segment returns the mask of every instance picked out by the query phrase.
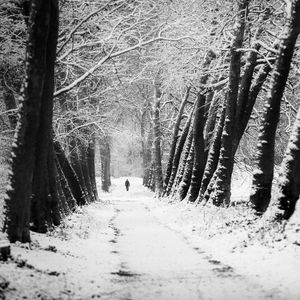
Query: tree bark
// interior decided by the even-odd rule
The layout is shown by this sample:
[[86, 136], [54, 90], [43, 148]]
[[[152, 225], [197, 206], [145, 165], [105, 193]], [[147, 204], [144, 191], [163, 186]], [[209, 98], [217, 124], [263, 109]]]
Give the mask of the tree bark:
[[175, 195], [177, 191], [178, 187], [182, 180], [189, 155], [193, 140], [193, 133], [192, 126], [190, 126], [188, 134], [184, 148], [181, 162], [179, 166], [179, 169], [176, 175], [175, 181], [173, 185], [172, 191], [172, 195]]
[[[92, 189], [95, 201], [96, 200], [98, 200], [98, 196], [96, 180], [95, 160], [95, 139], [93, 138], [90, 142], [88, 146], [87, 153], [87, 164], [88, 162], [90, 176], [89, 176], [91, 181]], [[109, 185], [110, 187], [111, 183], [109, 180]], [[110, 179], [110, 175], [109, 173], [109, 177]], [[109, 159], [110, 161], [110, 156]]]
[[192, 119], [193, 111], [191, 111], [189, 116], [182, 131], [182, 133], [179, 139], [178, 145], [175, 152], [172, 165], [172, 170], [168, 184], [167, 188], [165, 190], [165, 194], [168, 196], [170, 193], [177, 174], [178, 167], [182, 153], [184, 146], [186, 140], [188, 135], [191, 124]]
[[209, 148], [209, 145], [213, 137], [214, 131], [216, 124], [217, 117], [218, 113], [219, 104], [217, 103], [221, 100], [219, 98], [215, 93], [209, 106], [209, 110], [207, 115], [207, 119], [204, 130], [204, 138], [206, 146], [206, 148]]
[[151, 174], [151, 163], [152, 159], [151, 150], [151, 144], [153, 143], [150, 133], [147, 139], [145, 144], [144, 142], [143, 153], [143, 168], [144, 170], [143, 183], [146, 187], [148, 182]]
[[280, 176], [279, 192], [279, 196], [277, 202], [278, 212], [277, 210], [276, 218], [278, 221], [287, 220], [293, 215], [298, 198], [299, 200], [300, 190], [300, 108], [299, 108], [292, 132], [290, 138], [281, 167]]
[[[55, 74], [51, 74], [54, 67], [54, 61], [55, 55], [51, 51], [55, 53], [56, 43], [54, 38], [57, 34], [58, 12], [56, 0], [48, 0], [42, 1], [32, 0], [29, 23], [29, 38], [27, 47], [26, 70], [26, 75], [22, 93], [23, 99], [22, 101], [21, 116], [16, 129], [16, 137], [13, 144], [12, 151], [12, 158], [11, 173], [9, 177], [9, 186], [5, 200], [6, 206], [6, 212], [5, 227], [11, 242], [19, 241], [24, 242], [30, 242], [29, 228], [32, 188], [32, 183], [35, 165], [37, 136], [41, 117], [41, 107], [45, 93], [45, 87], [49, 92], [50, 87], [45, 86], [46, 78], [48, 83], [53, 80]], [[53, 40], [49, 42], [49, 33]], [[52, 101], [51, 97], [46, 101]]]
[[64, 197], [69, 208], [72, 212], [76, 209], [77, 205], [76, 199], [75, 198], [68, 183], [68, 181], [60, 165], [58, 158], [56, 158], [55, 163], [57, 171], [58, 177], [57, 175], [57, 179], [64, 195]]
[[205, 95], [199, 93], [198, 98], [196, 103], [194, 120], [193, 127], [193, 139], [194, 155], [194, 159], [193, 170], [189, 190], [187, 196], [187, 200], [190, 202], [194, 202], [197, 198], [200, 187], [205, 166], [206, 157], [205, 152], [205, 143], [203, 133], [205, 124], [204, 113], [205, 99]]
[[220, 106], [218, 115], [217, 119], [217, 124], [213, 135], [213, 139], [211, 144], [209, 148], [208, 156], [202, 180], [201, 185], [198, 196], [197, 201], [199, 204], [203, 199], [209, 184], [212, 180], [214, 174], [217, 168], [220, 154], [221, 146], [221, 140], [224, 124], [226, 112], [226, 108], [224, 103], [223, 102]]
[[194, 152], [193, 137], [192, 139], [192, 143], [189, 154], [184, 171], [184, 173], [177, 192], [178, 197], [181, 202], [186, 196], [191, 182], [194, 160]]
[[83, 174], [83, 179], [85, 183], [86, 189], [87, 187], [87, 192], [89, 197], [89, 201], [92, 202], [96, 200], [95, 197], [91, 175], [90, 165], [88, 157], [88, 145], [83, 144], [82, 140], [81, 142], [80, 140], [78, 145], [79, 147], [79, 156], [80, 160], [79, 162], [81, 165], [82, 170]]
[[54, 67], [56, 55], [56, 49], [58, 34], [58, 10], [57, 3], [52, 3], [49, 8], [50, 12], [49, 29], [46, 48], [47, 53], [46, 60], [47, 69], [46, 69], [44, 85], [42, 96], [42, 101], [40, 115], [39, 127], [37, 135], [36, 145], [35, 164], [33, 178], [32, 212], [33, 228], [35, 230], [42, 233], [47, 231], [47, 227], [51, 226], [53, 222], [52, 217], [52, 208], [57, 206], [58, 198], [55, 179], [51, 181], [52, 187], [50, 185], [50, 179], [54, 177], [55, 178], [56, 169], [54, 167], [53, 144], [52, 128], [53, 110], [54, 73]]
[[160, 110], [161, 92], [157, 84], [155, 84], [154, 102], [153, 125], [153, 133], [154, 138], [153, 145], [154, 162], [155, 170], [155, 192], [157, 197], [161, 196], [163, 192], [163, 177], [162, 173], [161, 152], [161, 141], [160, 120]]
[[261, 127], [257, 147], [257, 169], [253, 175], [252, 192], [250, 198], [251, 203], [258, 214], [263, 213], [268, 207], [271, 197], [271, 191], [274, 168], [274, 151], [276, 130], [280, 115], [280, 108], [281, 100], [285, 87], [289, 72], [294, 50], [295, 44], [300, 31], [300, 0], [291, 1], [288, 21], [286, 26], [285, 33], [279, 48], [279, 52], [272, 75], [270, 93], [266, 100], [264, 107]]
[[[180, 126], [182, 120], [182, 116], [184, 112], [184, 109], [186, 105], [188, 100], [191, 87], [187, 87], [184, 97], [181, 102], [181, 104], [178, 112], [177, 117], [174, 128], [171, 142], [171, 146], [168, 158], [168, 161], [165, 174], [164, 185], [166, 191], [168, 189], [168, 185], [172, 171], [173, 166], [173, 162], [176, 149], [177, 142], [179, 134]], [[167, 191], [165, 192], [168, 193]]]
[[236, 140], [234, 152], [235, 153], [239, 144], [240, 141], [244, 133], [252, 113], [255, 102], [260, 91], [272, 68], [271, 68], [270, 64], [266, 63], [260, 69], [252, 84], [246, 101], [244, 101], [243, 107], [240, 114], [237, 114], [237, 124], [240, 126], [237, 126]]
[[228, 205], [230, 201], [231, 191], [231, 180], [233, 168], [233, 163], [234, 155], [233, 150], [234, 136], [236, 121], [236, 111], [238, 94], [240, 77], [241, 61], [241, 52], [237, 50], [242, 47], [243, 42], [246, 18], [249, 0], [243, 0], [238, 2], [238, 13], [236, 18], [234, 38], [231, 47], [231, 53], [228, 89], [226, 95], [226, 116], [222, 136], [222, 143], [217, 171], [218, 172], [217, 179], [214, 190], [211, 196], [214, 204], [219, 206], [223, 204]]
[[109, 191], [110, 181], [110, 158], [109, 160], [110, 154], [110, 147], [109, 142], [107, 137], [106, 137], [102, 140], [102, 144], [100, 146], [101, 169], [101, 188], [104, 192], [108, 192]]
[[58, 160], [60, 166], [67, 181], [73, 195], [76, 200], [77, 205], [81, 206], [85, 204], [86, 204], [85, 197], [84, 199], [84, 194], [77, 176], [75, 172], [67, 158], [59, 142], [55, 140], [54, 145], [55, 153]]
[[[206, 121], [207, 113], [207, 108], [205, 107], [206, 101], [206, 97], [203, 91], [199, 91], [197, 99], [195, 109], [193, 125], [193, 134], [194, 160], [192, 176], [188, 193], [187, 198], [188, 202], [194, 202], [197, 198], [199, 191], [201, 183], [206, 161], [207, 157], [207, 153], [205, 150], [204, 129]], [[205, 60], [203, 64], [203, 69], [206, 70], [216, 56], [214, 52], [210, 50], [207, 54]], [[206, 84], [208, 79], [208, 75], [204, 75], [200, 80], [200, 84]]]
[[69, 145], [70, 157], [71, 166], [75, 172], [80, 184], [81, 188], [83, 192], [83, 196], [85, 200], [86, 204], [92, 200], [89, 198], [89, 195], [84, 177], [84, 173], [82, 167], [81, 161], [79, 147], [78, 143], [79, 144], [78, 140], [74, 137], [69, 141]]

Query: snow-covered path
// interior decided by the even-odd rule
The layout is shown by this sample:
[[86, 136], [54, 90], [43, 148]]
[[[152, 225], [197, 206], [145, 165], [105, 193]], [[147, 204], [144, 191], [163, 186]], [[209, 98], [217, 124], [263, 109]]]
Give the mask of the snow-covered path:
[[2, 286], [1, 281], [6, 280], [8, 284], [3, 291], [6, 299], [92, 299], [96, 298], [118, 300], [145, 300], [152, 299], [159, 300], [178, 299], [183, 300], [204, 299], [229, 300], [242, 299], [295, 299], [266, 286], [260, 279], [239, 273], [235, 268], [216, 259], [212, 254], [203, 250], [201, 245], [195, 246], [191, 239], [182, 232], [160, 213], [163, 206], [170, 214], [173, 210], [165, 206], [141, 186], [140, 180], [133, 182], [129, 192], [124, 191], [123, 180], [118, 180], [112, 193], [101, 195], [102, 201], [88, 206], [69, 217], [63, 225], [48, 236], [32, 233], [33, 242], [31, 246], [15, 245], [12, 250], [13, 261], [0, 265], [0, 287]]
[[152, 213], [145, 200], [134, 199], [130, 200], [117, 200], [110, 202], [114, 208], [115, 214], [110, 222], [110, 226], [114, 231], [115, 235], [114, 239], [110, 241], [113, 245], [113, 252], [119, 258], [120, 264], [117, 272], [113, 272], [117, 277], [117, 291], [111, 299], [207, 299], [262, 299], [266, 297], [260, 286], [251, 283], [234, 272], [232, 268], [212, 259], [198, 248], [193, 248], [184, 237], [162, 224]]

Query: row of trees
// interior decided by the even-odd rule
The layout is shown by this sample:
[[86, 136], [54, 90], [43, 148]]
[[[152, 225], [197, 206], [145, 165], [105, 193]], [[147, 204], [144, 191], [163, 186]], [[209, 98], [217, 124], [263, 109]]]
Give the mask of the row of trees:
[[[279, 111], [286, 103], [294, 109], [296, 77], [294, 72], [290, 72], [300, 28], [300, 1], [288, 1], [285, 14], [282, 6], [275, 1], [268, 3], [243, 0], [237, 3], [229, 41], [218, 41], [220, 47], [225, 44], [227, 46], [225, 51], [216, 51], [210, 48], [203, 54], [201, 68], [202, 75], [197, 78], [197, 83], [190, 84], [185, 87], [185, 94], [178, 109], [177, 117], [174, 121], [174, 128], [163, 182], [162, 178], [160, 157], [156, 147], [162, 135], [157, 129], [157, 117], [153, 117], [153, 147], [150, 173], [145, 171], [144, 184], [156, 191], [158, 195], [170, 195], [180, 200], [199, 203], [209, 201], [218, 206], [226, 206], [230, 204], [232, 174], [239, 147], [243, 138], [249, 141], [248, 132], [258, 133], [258, 138], [251, 141], [256, 143], [256, 162], [250, 166], [254, 169], [250, 204], [258, 214], [264, 213], [270, 203], [277, 144], [284, 148], [287, 142], [276, 139], [278, 121], [281, 127], [291, 115]], [[280, 220], [287, 219], [293, 214], [299, 194], [299, 176], [297, 167], [299, 162], [299, 120], [296, 118], [281, 168], [280, 194], [276, 200], [278, 208], [275, 219]], [[217, 77], [214, 72], [219, 66], [221, 58], [223, 65]], [[294, 95], [284, 91], [288, 84]], [[215, 32], [209, 44], [213, 44], [214, 36], [223, 33]], [[183, 118], [184, 108], [190, 117]], [[187, 105], [187, 99], [191, 99], [194, 105]], [[255, 123], [259, 116], [259, 128]], [[156, 94], [153, 103], [157, 102]], [[217, 10], [218, 4], [213, 5]], [[294, 64], [298, 63], [295, 57]], [[224, 31], [224, 27], [219, 29]]]
[[[144, 173], [143, 183], [158, 194], [197, 203], [210, 201], [219, 206], [229, 206], [231, 180], [234, 164], [242, 162], [253, 167], [253, 154], [258, 152], [251, 202], [258, 213], [266, 211], [270, 200], [274, 163], [280, 163], [295, 114], [296, 97], [299, 93], [297, 83], [297, 68], [289, 68], [291, 64], [298, 65], [297, 55], [293, 58], [299, 27], [299, 1], [288, 1], [287, 10], [281, 1], [240, 0], [235, 3], [231, 1], [149, 1], [103, 0], [95, 2], [85, 1], [80, 2], [49, 0], [40, 3], [36, 0], [19, 1], [1, 4], [1, 72], [1, 103], [2, 137], [10, 140], [15, 130], [6, 203], [6, 218], [5, 227], [11, 241], [30, 241], [29, 228], [44, 232], [79, 205], [97, 200], [95, 173], [95, 151], [98, 140], [101, 158], [102, 188], [107, 191], [110, 185], [111, 140], [114, 130], [127, 126], [142, 137], [140, 149]], [[298, 135], [296, 125], [284, 159], [281, 189], [279, 218], [290, 218], [299, 194], [297, 189]]]
[[45, 232], [54, 225], [58, 225], [63, 217], [78, 206], [98, 199], [95, 178], [95, 155], [96, 141], [100, 140], [100, 150], [102, 173], [102, 189], [107, 191], [110, 185], [110, 145], [112, 128], [121, 123], [129, 116], [138, 116], [138, 105], [131, 100], [124, 99], [127, 93], [132, 95], [133, 91], [128, 89], [133, 72], [143, 67], [139, 51], [148, 51], [147, 47], [158, 41], [179, 41], [183, 39], [165, 35], [166, 25], [164, 20], [158, 20], [158, 14], [162, 7], [166, 9], [164, 2], [150, 1], [100, 1], [96, 3], [49, 0], [40, 3], [34, 0], [22, 0], [11, 2], [1, 3], [2, 26], [1, 41], [1, 89], [3, 124], [9, 128], [1, 132], [2, 138], [13, 139], [12, 143], [7, 193], [5, 199], [5, 221], [4, 228], [10, 240], [26, 242], [30, 241], [30, 229], [40, 232]]

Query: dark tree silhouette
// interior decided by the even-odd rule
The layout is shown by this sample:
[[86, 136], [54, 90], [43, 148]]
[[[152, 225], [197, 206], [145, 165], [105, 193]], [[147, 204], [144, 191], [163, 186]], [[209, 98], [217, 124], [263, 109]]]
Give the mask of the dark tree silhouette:
[[85, 201], [84, 194], [81, 187], [77, 176], [75, 172], [65, 154], [59, 142], [55, 140], [54, 145], [55, 153], [60, 167], [67, 181], [68, 185], [71, 190], [74, 197], [76, 201], [77, 205], [84, 205]]
[[[7, 190], [7, 196], [5, 200], [6, 206], [6, 214], [5, 227], [11, 242], [17, 241], [26, 242], [30, 242], [29, 224], [30, 220], [31, 198], [33, 187], [32, 183], [35, 169], [37, 165], [37, 143], [42, 112], [46, 112], [53, 104], [53, 93], [54, 67], [56, 46], [58, 30], [58, 4], [56, 0], [48, 0], [42, 1], [32, 0], [31, 5], [29, 21], [29, 37], [27, 49], [26, 66], [26, 75], [22, 93], [23, 97], [20, 115], [16, 130], [16, 135], [12, 150], [12, 157], [11, 172], [9, 178], [9, 187]], [[51, 143], [45, 144], [43, 151], [51, 150]], [[56, 203], [51, 203], [52, 212], [56, 211]]]
[[155, 89], [154, 94], [153, 120], [153, 139], [154, 137], [153, 146], [153, 156], [154, 160], [155, 176], [155, 191], [157, 196], [159, 197], [162, 195], [163, 191], [163, 177], [162, 172], [161, 149], [161, 141], [160, 118], [160, 105], [162, 93], [161, 92], [158, 83], [155, 83], [154, 88]]
[[[221, 138], [224, 124], [226, 107], [225, 107], [224, 103], [220, 103], [219, 112], [217, 116], [216, 128], [215, 128], [211, 144], [209, 148], [208, 156], [199, 192], [197, 200], [198, 203], [202, 201], [207, 189], [209, 184], [212, 180], [214, 174], [217, 169], [221, 146]], [[211, 189], [206, 196], [210, 195]]]
[[279, 191], [280, 191], [278, 200], [278, 211], [276, 215], [276, 219], [280, 221], [283, 220], [287, 220], [291, 217], [294, 212], [296, 204], [300, 194], [300, 110], [299, 108], [297, 115], [294, 126], [281, 167], [280, 177]]
[[233, 151], [233, 147], [235, 127], [235, 122], [239, 85], [241, 65], [241, 52], [236, 50], [242, 47], [244, 36], [245, 25], [249, 0], [243, 0], [238, 2], [238, 11], [236, 19], [234, 36], [230, 50], [231, 54], [230, 58], [229, 79], [228, 87], [225, 100], [226, 102], [226, 114], [222, 136], [222, 144], [220, 154], [218, 167], [216, 172], [218, 172], [216, 182], [214, 186], [214, 190], [211, 196], [213, 203], [217, 205], [228, 204], [230, 200], [231, 193], [230, 189], [234, 155]]
[[170, 178], [168, 182], [168, 185], [165, 190], [165, 195], [169, 195], [171, 191], [177, 173], [178, 167], [182, 153], [184, 146], [186, 140], [188, 135], [191, 124], [193, 114], [193, 110], [192, 110], [185, 124], [179, 139], [174, 155], [172, 167]]
[[[177, 170], [176, 176], [172, 189], [172, 195], [175, 195], [178, 189], [178, 187], [180, 183], [182, 180], [189, 155], [193, 140], [193, 133], [192, 126], [190, 125], [188, 134], [186, 138], [186, 142], [185, 143], [183, 152], [181, 156], [182, 156], [178, 171]], [[191, 118], [193, 115], [192, 113], [192, 115]]]
[[300, 1], [293, 0], [289, 8], [288, 18], [285, 30], [285, 34], [281, 41], [277, 58], [274, 69], [272, 73], [271, 85], [269, 95], [265, 102], [264, 107], [260, 132], [257, 147], [257, 170], [253, 173], [252, 193], [250, 197], [250, 200], [255, 210], [259, 213], [263, 213], [268, 207], [271, 197], [271, 191], [274, 168], [274, 152], [275, 136], [280, 114], [281, 99], [286, 85], [294, 50], [295, 44], [300, 31]]
[[[205, 105], [209, 107], [210, 103], [207, 103], [207, 98], [204, 91], [200, 91], [197, 98], [195, 108], [193, 124], [194, 161], [191, 181], [187, 197], [189, 202], [194, 202], [198, 195], [201, 183], [206, 161], [207, 157], [207, 153], [205, 150], [204, 130], [206, 121], [206, 109]], [[207, 70], [212, 61], [216, 56], [213, 51], [208, 51], [203, 64], [203, 69]], [[200, 82], [203, 86], [207, 81], [209, 76], [206, 74], [200, 80]]]
[[101, 169], [101, 189], [106, 192], [110, 191], [109, 190], [110, 184], [110, 144], [109, 137], [106, 136], [101, 140], [100, 145], [100, 149]]
[[168, 193], [166, 190], [168, 189], [168, 185], [171, 175], [173, 166], [173, 162], [176, 149], [177, 142], [179, 134], [180, 126], [185, 107], [188, 101], [190, 91], [191, 87], [187, 87], [186, 90], [185, 94], [181, 102], [177, 116], [173, 132], [170, 151], [168, 157], [168, 161], [165, 174], [164, 185], [165, 191]]

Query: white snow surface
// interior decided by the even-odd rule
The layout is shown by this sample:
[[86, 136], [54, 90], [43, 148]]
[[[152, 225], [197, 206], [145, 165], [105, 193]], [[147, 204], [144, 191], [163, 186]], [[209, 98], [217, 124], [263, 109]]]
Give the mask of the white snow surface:
[[[142, 186], [142, 181], [138, 178], [129, 178], [131, 184], [129, 193], [125, 191], [124, 178], [113, 179], [111, 193], [100, 193], [101, 201], [79, 209], [65, 220], [63, 224], [47, 235], [32, 233], [32, 245], [12, 244], [12, 260], [0, 263], [0, 299], [144, 299], [166, 300], [171, 299], [185, 300], [200, 299], [240, 300], [247, 299], [300, 299], [300, 253], [299, 224], [295, 220], [299, 219], [299, 209], [283, 234], [280, 228], [271, 227], [267, 222], [267, 217], [258, 221], [249, 213], [249, 209], [243, 205], [231, 207], [227, 209], [210, 206], [196, 206], [182, 202], [173, 202], [169, 199], [154, 199], [152, 193]], [[233, 190], [233, 199], [237, 203], [249, 195], [249, 187], [244, 179], [239, 175]]]

